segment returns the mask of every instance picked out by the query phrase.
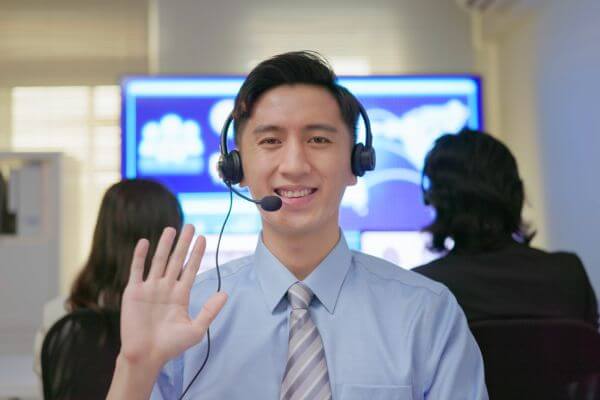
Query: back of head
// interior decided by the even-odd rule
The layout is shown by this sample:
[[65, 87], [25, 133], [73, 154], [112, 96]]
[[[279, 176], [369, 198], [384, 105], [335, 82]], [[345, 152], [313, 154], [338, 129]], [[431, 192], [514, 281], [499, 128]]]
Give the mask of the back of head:
[[176, 197], [162, 185], [156, 182], [140, 179], [124, 180], [111, 186], [106, 192], [102, 200], [94, 233], [91, 251], [84, 268], [74, 282], [68, 302], [71, 310], [82, 308], [120, 310], [121, 297], [128, 280], [130, 265], [136, 243], [141, 237], [150, 240], [150, 248], [147, 256], [144, 277], [148, 272], [151, 259], [162, 231], [166, 227], [174, 227], [179, 231], [183, 218], [181, 208]]
[[356, 99], [347, 89], [337, 84], [337, 78], [332, 68], [322, 56], [315, 52], [307, 51], [299, 51], [280, 54], [266, 60], [257, 65], [249, 74], [245, 80], [236, 98], [233, 114], [234, 118], [234, 129], [236, 133], [236, 143], [239, 143], [239, 133], [243, 128], [244, 124], [251, 115], [255, 104], [262, 94], [280, 85], [288, 85], [303, 84], [319, 86], [328, 91], [336, 100], [339, 106], [342, 118], [353, 136], [352, 144], [356, 139], [356, 126], [359, 113], [359, 107]]
[[533, 235], [528, 234], [521, 218], [521, 214], [524, 202], [524, 190], [515, 159], [508, 148], [498, 140], [488, 134], [465, 129], [456, 135], [450, 134], [440, 137], [426, 157], [423, 175], [428, 187], [423, 189], [425, 200], [435, 208], [435, 219], [425, 230], [433, 234], [432, 247], [437, 250], [444, 251], [446, 238], [453, 238], [456, 247], [466, 250], [486, 250], [498, 247], [514, 238], [528, 242]]

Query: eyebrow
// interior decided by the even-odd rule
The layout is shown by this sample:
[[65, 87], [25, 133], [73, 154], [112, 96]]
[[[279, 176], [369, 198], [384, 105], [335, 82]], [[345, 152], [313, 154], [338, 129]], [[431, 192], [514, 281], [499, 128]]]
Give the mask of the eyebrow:
[[272, 132], [278, 132], [282, 131], [282, 128], [276, 125], [260, 125], [255, 128], [251, 131], [255, 134], [258, 134]]
[[[337, 134], [338, 130], [335, 126], [323, 123], [313, 123], [315, 124], [310, 124], [303, 128], [303, 131], [325, 131]], [[259, 134], [273, 132], [282, 132], [283, 128], [277, 125], [266, 124], [264, 125], [260, 125], [253, 129], [253, 134]]]
[[317, 124], [310, 124], [306, 126], [303, 130], [306, 131], [312, 131], [316, 130], [325, 131], [329, 132], [334, 133], [338, 132], [338, 129], [334, 126], [327, 124], [319, 123], [315, 123]]

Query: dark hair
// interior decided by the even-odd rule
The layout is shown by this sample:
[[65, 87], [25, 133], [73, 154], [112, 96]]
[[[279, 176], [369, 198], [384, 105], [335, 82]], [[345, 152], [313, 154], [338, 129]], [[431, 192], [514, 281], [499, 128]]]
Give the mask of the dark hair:
[[182, 224], [182, 210], [176, 197], [161, 184], [148, 180], [136, 179], [121, 181], [111, 186], [106, 192], [102, 200], [94, 233], [91, 252], [83, 269], [73, 283], [67, 303], [70, 311], [82, 308], [120, 311], [122, 294], [129, 278], [130, 267], [136, 242], [142, 238], [149, 239], [150, 245], [143, 276], [146, 277], [159, 238], [164, 228], [169, 226], [175, 228], [179, 231]]
[[337, 78], [332, 68], [328, 63], [319, 53], [311, 51], [298, 51], [277, 55], [258, 64], [249, 74], [245, 80], [235, 100], [233, 115], [234, 119], [234, 127], [236, 144], [239, 144], [239, 134], [245, 122], [250, 118], [255, 104], [262, 94], [280, 85], [306, 84], [322, 87], [332, 94], [339, 106], [342, 118], [352, 136], [352, 143], [356, 142], [356, 128], [359, 110], [356, 98], [344, 87], [337, 84]]
[[522, 181], [519, 176], [516, 160], [505, 145], [487, 133], [465, 129], [457, 134], [447, 134], [437, 139], [432, 149], [426, 156], [423, 177], [428, 187], [424, 189], [424, 199], [435, 208], [436, 215], [434, 221], [424, 229], [432, 234], [432, 248], [439, 251], [446, 250], [445, 242], [447, 238], [452, 238], [457, 248], [470, 251], [492, 249], [507, 243], [512, 238], [529, 244], [535, 233], [530, 233], [526, 224], [522, 221], [521, 214], [524, 202], [524, 190]]

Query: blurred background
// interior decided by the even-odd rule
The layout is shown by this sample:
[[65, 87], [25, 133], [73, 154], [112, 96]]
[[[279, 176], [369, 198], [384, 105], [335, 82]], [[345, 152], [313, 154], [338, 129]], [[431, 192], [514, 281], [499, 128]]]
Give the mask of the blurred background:
[[[243, 76], [260, 60], [281, 52], [306, 49], [317, 50], [331, 62], [338, 75], [467, 75], [481, 78], [483, 128], [506, 143], [517, 158], [526, 189], [525, 219], [538, 231], [532, 244], [552, 250], [570, 250], [580, 254], [597, 294], [600, 289], [600, 178], [600, 117], [598, 96], [600, 92], [600, 3], [596, 0], [357, 0], [305, 1], [97, 0], [0, 0], [0, 170], [3, 174], [0, 191], [5, 187], [12, 172], [19, 171], [20, 180], [36, 183], [5, 200], [14, 207], [24, 207], [19, 221], [2, 220], [3, 232], [0, 236], [0, 397], [36, 398], [35, 381], [28, 358], [45, 301], [66, 292], [88, 254], [101, 194], [122, 176], [121, 87], [123, 77], [154, 75], [178, 76], [227, 75]], [[375, 248], [382, 241], [376, 235], [356, 241], [383, 256], [386, 250]]]

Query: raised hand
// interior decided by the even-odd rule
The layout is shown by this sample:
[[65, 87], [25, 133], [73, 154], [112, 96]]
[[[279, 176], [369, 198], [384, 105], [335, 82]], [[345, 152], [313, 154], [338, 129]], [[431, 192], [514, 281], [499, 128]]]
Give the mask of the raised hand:
[[[188, 313], [189, 295], [205, 249], [205, 240], [201, 235], [197, 239], [185, 268], [183, 264], [194, 234], [194, 228], [187, 224], [183, 229], [174, 251], [169, 257], [176, 234], [175, 228], [166, 228], [159, 241], [147, 279], [143, 280], [144, 265], [148, 249], [148, 241], [144, 239], [140, 240], [135, 250], [130, 273], [130, 279], [124, 293], [121, 311], [121, 350], [108, 398], [121, 398], [129, 393], [130, 384], [137, 383], [137, 394], [150, 392], [155, 375], [164, 363], [200, 341], [204, 336], [210, 324], [225, 303], [227, 296], [221, 292], [215, 294], [208, 299], [199, 314], [192, 320]], [[135, 378], [132, 374], [131, 368], [135, 368]], [[151, 375], [151, 380], [145, 379]]]

